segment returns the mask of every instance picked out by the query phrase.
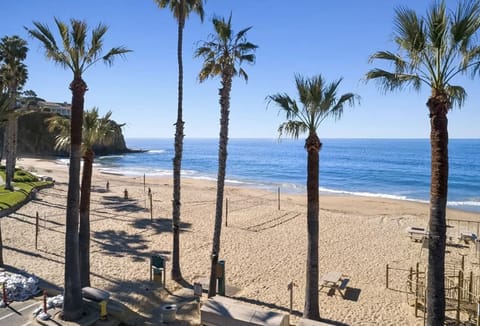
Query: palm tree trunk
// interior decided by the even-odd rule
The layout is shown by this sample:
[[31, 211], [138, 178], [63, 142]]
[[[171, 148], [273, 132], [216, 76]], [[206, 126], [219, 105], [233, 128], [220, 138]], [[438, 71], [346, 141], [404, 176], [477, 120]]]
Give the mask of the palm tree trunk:
[[447, 114], [449, 106], [448, 97], [437, 96], [430, 98], [427, 104], [430, 110], [431, 132], [430, 138], [431, 146], [431, 179], [429, 231], [430, 229], [427, 286], [427, 325], [431, 326], [438, 325], [443, 325], [445, 320], [445, 287], [444, 283], [445, 265], [446, 225], [446, 208], [448, 188], [448, 125]]
[[3, 242], [2, 233], [1, 222], [1, 218], [0, 221], [0, 266], [3, 266], [4, 265], [3, 254]]
[[14, 176], [15, 171], [17, 154], [17, 150], [18, 130], [18, 116], [14, 115], [12, 123], [12, 132], [11, 130], [12, 136], [12, 147], [11, 152], [12, 150], [11, 168], [13, 172], [12, 177], [12, 181]]
[[6, 169], [5, 173], [6, 178], [5, 183], [5, 188], [12, 191], [14, 190], [12, 184], [14, 176], [15, 171], [16, 139], [16, 133], [17, 123], [15, 114], [17, 90], [18, 86], [15, 81], [9, 85], [9, 109], [10, 115], [8, 119], [7, 126], [7, 137], [6, 160]]
[[79, 269], [79, 203], [80, 181], [80, 167], [83, 117], [84, 99], [84, 95], [87, 89], [87, 86], [80, 76], [76, 76], [70, 85], [72, 93], [71, 141], [68, 190], [67, 195], [66, 222], [65, 245], [64, 298], [63, 311], [63, 318], [68, 321], [78, 320], [83, 315], [81, 285]]
[[14, 169], [12, 169], [12, 154], [13, 156], [12, 147], [12, 140], [13, 134], [12, 136], [13, 124], [13, 118], [11, 115], [8, 119], [7, 124], [5, 130], [5, 189], [13, 191], [12, 183], [14, 174]]
[[80, 203], [80, 216], [79, 239], [79, 258], [81, 282], [81, 287], [90, 287], [90, 208], [91, 186], [92, 174], [92, 170], [94, 155], [93, 151], [87, 150], [84, 156], [84, 160], [82, 177]]
[[183, 147], [184, 130], [183, 113], [183, 68], [182, 51], [183, 35], [184, 19], [179, 18], [178, 27], [178, 34], [177, 53], [179, 74], [178, 79], [178, 100], [177, 117], [175, 139], [175, 155], [173, 161], [173, 211], [172, 215], [173, 239], [172, 266], [171, 276], [173, 280], [178, 281], [182, 279], [180, 264], [180, 220], [181, 198], [181, 166]]
[[308, 235], [306, 275], [305, 305], [303, 317], [314, 320], [320, 320], [318, 293], [319, 265], [319, 254], [318, 250], [319, 238], [319, 153], [321, 146], [320, 140], [315, 132], [310, 132], [305, 145], [308, 153], [307, 170], [307, 225]]
[[215, 296], [217, 291], [216, 284], [217, 277], [216, 272], [220, 249], [220, 245], [222, 221], [224, 190], [226, 170], [228, 136], [230, 98], [230, 93], [232, 85], [233, 69], [228, 67], [222, 75], [222, 87], [220, 90], [220, 105], [221, 109], [219, 141], [218, 162], [217, 185], [217, 190], [214, 231], [211, 261], [211, 270], [209, 286], [208, 297]]

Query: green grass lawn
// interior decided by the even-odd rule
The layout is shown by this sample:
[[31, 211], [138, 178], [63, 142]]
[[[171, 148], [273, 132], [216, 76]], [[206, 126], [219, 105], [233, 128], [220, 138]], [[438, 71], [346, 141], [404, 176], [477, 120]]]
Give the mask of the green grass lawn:
[[48, 185], [53, 184], [53, 182], [47, 181], [42, 181], [32, 174], [27, 171], [16, 168], [13, 181], [14, 191], [5, 190], [4, 186], [5, 176], [5, 167], [0, 165], [0, 176], [3, 180], [3, 184], [0, 185], [0, 210], [6, 209], [14, 206], [26, 200], [31, 192], [38, 187], [42, 187]]

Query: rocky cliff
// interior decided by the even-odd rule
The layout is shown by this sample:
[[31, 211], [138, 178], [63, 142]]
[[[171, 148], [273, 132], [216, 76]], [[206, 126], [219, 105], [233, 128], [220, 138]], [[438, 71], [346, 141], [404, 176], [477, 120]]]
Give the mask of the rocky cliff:
[[[68, 153], [64, 151], [58, 151], [54, 149], [56, 133], [50, 133], [47, 129], [47, 124], [45, 123], [45, 119], [53, 115], [48, 113], [32, 113], [18, 118], [18, 137], [17, 152], [18, 156], [31, 156], [40, 157], [63, 156], [68, 156]], [[120, 154], [133, 152], [126, 147], [123, 135], [119, 135], [118, 140], [114, 143], [108, 146], [98, 145], [93, 148], [97, 156], [113, 154]], [[3, 140], [4, 134], [3, 130], [0, 130], [0, 147], [3, 147]]]

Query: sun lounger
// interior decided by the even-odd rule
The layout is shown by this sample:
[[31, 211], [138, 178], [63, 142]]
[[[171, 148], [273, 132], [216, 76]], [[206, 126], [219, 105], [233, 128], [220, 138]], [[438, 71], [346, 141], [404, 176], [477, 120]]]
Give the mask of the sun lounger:
[[343, 278], [343, 274], [341, 272], [333, 271], [322, 276], [321, 281], [322, 282], [319, 291], [325, 287], [335, 290], [333, 291], [338, 290], [342, 297], [344, 297], [344, 293], [342, 293], [343, 290], [344, 292], [349, 281], [349, 279]]
[[419, 241], [421, 242], [422, 241], [428, 236], [429, 232], [425, 228], [417, 227], [408, 227], [406, 230], [412, 240], [416, 242]]
[[460, 231], [459, 240], [462, 241], [463, 241], [468, 244], [469, 242], [473, 242], [477, 239], [477, 235], [474, 233], [470, 231], [462, 231], [461, 233]]
[[289, 315], [268, 310], [258, 306], [233, 299], [217, 295], [207, 300], [202, 306], [200, 312], [201, 325], [212, 326], [234, 325], [237, 326], [254, 326], [258, 325], [267, 326], [289, 326]]

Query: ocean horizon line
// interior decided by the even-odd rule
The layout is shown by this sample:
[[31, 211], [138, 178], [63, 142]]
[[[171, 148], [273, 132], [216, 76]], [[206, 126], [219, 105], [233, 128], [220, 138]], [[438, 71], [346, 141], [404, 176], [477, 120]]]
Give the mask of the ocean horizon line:
[[[421, 137], [319, 137], [320, 139], [327, 140], [392, 140], [430, 140], [430, 137], [419, 138]], [[298, 141], [305, 140], [306, 136], [304, 137], [295, 138], [287, 137], [229, 137], [229, 140], [277, 140], [281, 141], [288, 140]], [[170, 137], [123, 137], [127, 140], [151, 140], [155, 139], [164, 140], [174, 140], [174, 136]], [[215, 140], [219, 137], [186, 137], [183, 139], [200, 140]], [[449, 140], [479, 140], [480, 138], [454, 137], [450, 137]]]

